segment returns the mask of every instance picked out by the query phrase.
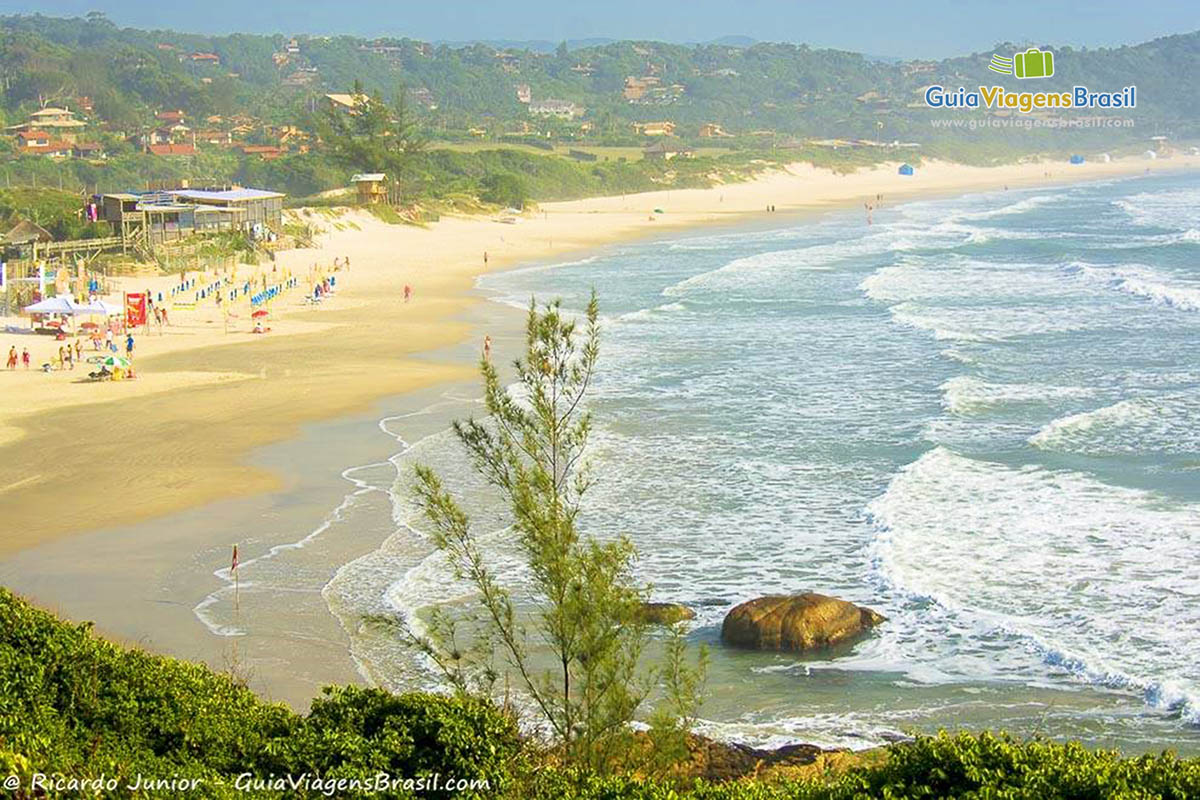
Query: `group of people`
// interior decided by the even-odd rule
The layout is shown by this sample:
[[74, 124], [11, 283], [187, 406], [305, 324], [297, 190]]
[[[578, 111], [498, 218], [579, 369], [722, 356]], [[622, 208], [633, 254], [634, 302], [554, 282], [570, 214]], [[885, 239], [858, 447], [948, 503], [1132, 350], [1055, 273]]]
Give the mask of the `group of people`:
[[[51, 359], [42, 365], [42, 369], [46, 371], [60, 370], [74, 370], [76, 366], [84, 361], [81, 339], [77, 337], [74, 341], [58, 347], [57, 353], [52, 355]], [[28, 347], [23, 347], [19, 353], [15, 345], [10, 347], [7, 357], [6, 366], [8, 370], [15, 370], [20, 366], [27, 370], [31, 368], [33, 359]], [[105, 342], [102, 348], [114, 354], [118, 353], [118, 347], [110, 329], [103, 338], [97, 331], [91, 338], [94, 350], [101, 350], [101, 341]], [[125, 351], [127, 358], [132, 358], [135, 347], [135, 341], [132, 333], [126, 333]]]
[[[312, 302], [320, 302], [336, 289], [336, 275], [328, 274], [319, 265], [314, 263], [309, 276], [312, 287], [311, 298]], [[348, 271], [350, 267], [350, 256], [334, 257], [332, 272]]]
[[16, 370], [18, 365], [18, 360], [22, 363], [25, 369], [30, 368], [31, 358], [28, 348], [24, 348], [18, 357], [16, 346], [11, 346], [8, 354], [7, 361], [7, 369], [12, 370]]

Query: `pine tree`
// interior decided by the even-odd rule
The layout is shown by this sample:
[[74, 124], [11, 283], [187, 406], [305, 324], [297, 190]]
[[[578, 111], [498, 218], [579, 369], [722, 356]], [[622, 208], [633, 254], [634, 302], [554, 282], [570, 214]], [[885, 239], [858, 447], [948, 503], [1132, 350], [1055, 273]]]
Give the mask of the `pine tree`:
[[[673, 626], [662, 665], [646, 668], [642, 663], [650, 636], [641, 611], [649, 591], [634, 580], [631, 570], [637, 553], [626, 536], [604, 542], [579, 532], [579, 513], [592, 480], [584, 451], [593, 422], [584, 400], [593, 381], [599, 349], [598, 303], [593, 293], [582, 330], [563, 314], [559, 301], [528, 312], [525, 356], [515, 362], [516, 385], [507, 388], [490, 360], [481, 361], [486, 419], [455, 423], [454, 432], [470, 454], [476, 471], [505, 498], [521, 557], [531, 576], [536, 611], [524, 614], [494, 572], [467, 516], [433, 470], [417, 467], [416, 495], [432, 527], [435, 544], [445, 553], [457, 576], [471, 584], [478, 596], [480, 624], [464, 634], [457, 618], [436, 612], [425, 636], [408, 635], [459, 691], [494, 694], [502, 673], [511, 676], [569, 762], [600, 772], [643, 760], [647, 748], [636, 744], [631, 725], [655, 688], [662, 685], [663, 700], [652, 714], [654, 750], [677, 748], [696, 709], [704, 660], [694, 669], [685, 662], [681, 628]], [[534, 659], [530, 646], [544, 641], [553, 657], [551, 667]]]

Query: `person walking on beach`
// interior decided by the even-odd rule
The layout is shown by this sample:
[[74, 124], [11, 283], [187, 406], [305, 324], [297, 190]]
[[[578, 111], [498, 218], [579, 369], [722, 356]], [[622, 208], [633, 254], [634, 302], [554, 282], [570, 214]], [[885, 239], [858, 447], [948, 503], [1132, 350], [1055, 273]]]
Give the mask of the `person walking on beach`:
[[63, 347], [59, 346], [57, 354], [57, 366], [60, 371], [64, 370], [66, 362]]
[[82, 361], [82, 348], [80, 342], [77, 337], [74, 344], [75, 356], [76, 361]]
[[412, 294], [412, 289], [409, 284], [405, 284], [403, 291], [404, 297], [404, 302], [408, 303], [411, 298]]
[[7, 368], [10, 370], [15, 370], [17, 365], [17, 352], [15, 346], [12, 346], [9, 352], [7, 362]]
[[21, 356], [24, 369], [29, 370], [31, 362], [31, 357], [28, 348], [23, 348]]
[[489, 256], [487, 251], [485, 250], [483, 254], [483, 261], [485, 265], [487, 265], [489, 260]]
[[127, 336], [125, 345], [127, 357], [132, 357], [134, 349], [135, 344], [133, 335], [130, 332]]
[[491, 346], [492, 342], [490, 336], [491, 335], [485, 335], [483, 346], [483, 355], [485, 360], [490, 361], [491, 353]]
[[72, 347], [69, 343], [65, 348], [65, 354], [64, 369], [68, 364], [71, 370], [75, 370], [75, 361]]

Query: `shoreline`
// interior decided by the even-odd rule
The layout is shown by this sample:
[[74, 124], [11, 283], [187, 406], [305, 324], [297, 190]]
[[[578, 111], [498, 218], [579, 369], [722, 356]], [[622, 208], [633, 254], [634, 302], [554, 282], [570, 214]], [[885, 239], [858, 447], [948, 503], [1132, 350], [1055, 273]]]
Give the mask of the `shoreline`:
[[[295, 607], [246, 640], [240, 653], [236, 638], [212, 636], [198, 622], [192, 606], [215, 587], [213, 568], [227, 566], [230, 541], [244, 543], [243, 559], [294, 541], [303, 530], [286, 525], [317, 508], [325, 515], [349, 489], [335, 474], [348, 481], [346, 463], [363, 464], [358, 450], [352, 463], [339, 457], [370, 438], [369, 452], [394, 453], [396, 441], [380, 434], [380, 418], [401, 409], [409, 412], [445, 395], [447, 387], [475, 385], [472, 334], [489, 329], [503, 355], [510, 335], [515, 346], [520, 334], [520, 312], [486, 300], [473, 271], [452, 318], [441, 322], [464, 332], [410, 358], [413, 364], [455, 367], [448, 378], [364, 401], [359, 409], [295, 423], [295, 435], [249, 449], [240, 467], [274, 477], [278, 485], [271, 490], [225, 498], [129, 524], [49, 539], [0, 563], [5, 582], [19, 584], [21, 593], [71, 619], [96, 619], [105, 636], [221, 668], [237, 669], [239, 658], [263, 664], [265, 682], [251, 681], [258, 693], [303, 709], [322, 684], [362, 680], [354, 668], [340, 620], [326, 608], [317, 586], [304, 587], [295, 597]], [[765, 225], [784, 224], [774, 216], [750, 212], [714, 221], [720, 228], [759, 220]], [[505, 263], [503, 268], [530, 268], [566, 259], [561, 252]], [[697, 228], [700, 224], [636, 229], [635, 234], [659, 236]], [[383, 533], [371, 532], [344, 546], [372, 551]], [[588, 252], [631, 238], [622, 237], [579, 248]], [[263, 531], [245, 531], [244, 520], [266, 520]], [[512, 324], [511, 332], [500, 336], [497, 320], [504, 317]], [[144, 574], [149, 576], [146, 588], [128, 585]], [[345, 280], [352, 286], [360, 262]], [[273, 538], [273, 530], [290, 530], [283, 538]], [[337, 304], [314, 313], [344, 310]], [[507, 233], [513, 227], [491, 224]], [[319, 562], [319, 552], [304, 556]]]
[[[8, 531], [0, 540], [0, 558], [66, 535], [157, 517], [224, 498], [250, 496], [280, 488], [280, 477], [245, 464], [255, 448], [295, 436], [301, 424], [361, 411], [376, 400], [472, 375], [471, 365], [427, 360], [422, 353], [466, 340], [471, 332], [461, 313], [482, 301], [472, 289], [484, 273], [577, 254], [610, 244], [718, 224], [779, 219], [764, 210], [773, 204], [785, 214], [854, 206], [881, 193], [887, 203], [910, 198], [1133, 176], [1148, 168], [1139, 158], [1101, 164], [971, 167], [933, 162], [911, 177], [896, 176], [893, 164], [840, 176], [802, 164], [738, 184], [545, 204], [516, 225], [502, 225], [490, 219], [449, 217], [426, 228], [389, 226], [360, 211], [336, 219], [317, 249], [282, 251], [277, 264], [300, 274], [311, 261], [327, 264], [340, 254], [352, 257], [353, 269], [343, 274], [338, 293], [328, 306], [310, 311], [291, 298], [272, 321], [275, 333], [257, 337], [245, 330], [222, 335], [214, 309], [198, 309], [183, 325], [139, 338], [139, 380], [114, 384], [79, 383], [86, 371], [46, 375], [38, 371], [2, 375], [0, 392], [0, 493], [9, 509]], [[1154, 163], [1154, 172], [1194, 168], [1200, 161], [1193, 157]], [[129, 286], [170, 285], [172, 278], [128, 280]], [[9, 336], [12, 345], [49, 345], [38, 338]], [[399, 298], [406, 282], [415, 288], [414, 302], [405, 305]]]

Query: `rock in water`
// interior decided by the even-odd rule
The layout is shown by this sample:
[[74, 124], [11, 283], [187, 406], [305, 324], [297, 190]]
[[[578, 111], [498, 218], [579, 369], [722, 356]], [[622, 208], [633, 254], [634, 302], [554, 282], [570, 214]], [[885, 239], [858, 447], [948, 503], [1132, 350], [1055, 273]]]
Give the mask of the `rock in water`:
[[804, 593], [796, 595], [761, 597], [738, 605], [727, 614], [722, 627], [722, 640], [728, 644], [752, 649], [803, 652], [831, 647], [858, 638], [886, 619], [874, 611], [839, 599], [814, 593]]
[[642, 604], [640, 611], [643, 623], [654, 625], [672, 625], [680, 621], [693, 619], [696, 615], [694, 611], [686, 606], [677, 603], [657, 602], [647, 602]]

